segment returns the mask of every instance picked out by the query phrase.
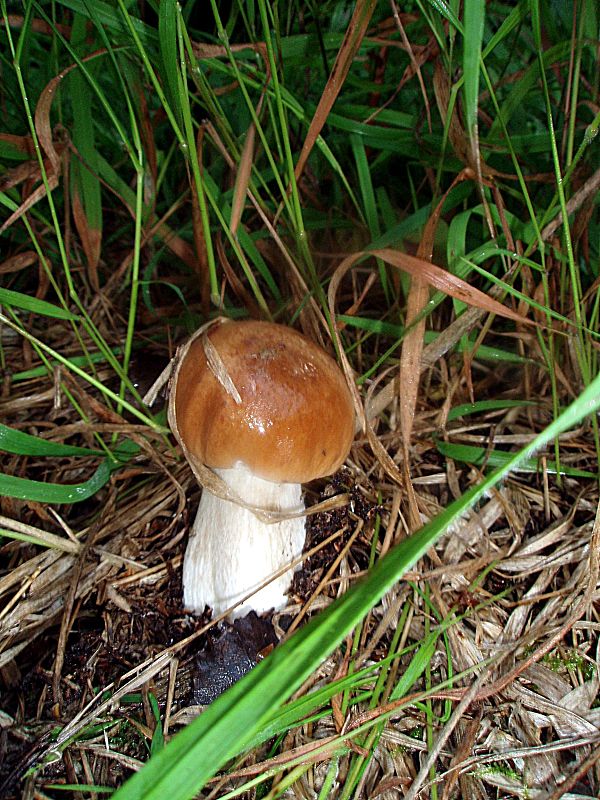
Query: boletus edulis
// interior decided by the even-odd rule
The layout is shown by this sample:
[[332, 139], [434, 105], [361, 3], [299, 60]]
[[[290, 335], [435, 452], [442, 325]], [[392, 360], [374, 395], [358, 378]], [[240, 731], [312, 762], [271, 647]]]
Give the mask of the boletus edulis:
[[[258, 321], [222, 321], [193, 336], [178, 352], [170, 386], [169, 423], [196, 475], [207, 475], [207, 467], [222, 480], [218, 497], [201, 477], [204, 488], [184, 558], [183, 575], [184, 606], [199, 614], [209, 605], [216, 616], [222, 613], [300, 556], [305, 539], [305, 521], [301, 484], [334, 473], [346, 459], [354, 436], [355, 418], [352, 397], [344, 377], [336, 362], [320, 347], [290, 327]], [[290, 568], [235, 609], [230, 616], [284, 608], [292, 577]]]

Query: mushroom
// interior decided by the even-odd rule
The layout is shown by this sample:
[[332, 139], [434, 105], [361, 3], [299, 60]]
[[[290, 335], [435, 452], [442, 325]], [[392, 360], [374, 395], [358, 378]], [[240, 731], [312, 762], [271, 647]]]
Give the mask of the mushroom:
[[305, 539], [304, 503], [300, 484], [335, 473], [347, 456], [354, 436], [354, 411], [352, 397], [339, 366], [324, 350], [290, 327], [259, 321], [223, 322], [198, 333], [178, 353], [170, 389], [169, 422], [188, 460], [204, 488], [184, 558], [183, 589], [185, 608], [200, 614], [207, 605], [218, 616], [251, 592], [256, 592], [232, 612], [231, 616], [284, 608], [292, 574], [290, 567], [257, 592], [259, 586], [300, 556]]

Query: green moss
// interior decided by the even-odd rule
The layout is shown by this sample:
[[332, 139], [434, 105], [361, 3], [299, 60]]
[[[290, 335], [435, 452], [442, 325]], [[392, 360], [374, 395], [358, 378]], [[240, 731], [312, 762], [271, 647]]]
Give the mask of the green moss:
[[589, 661], [585, 659], [581, 653], [572, 647], [571, 649], [558, 653], [556, 652], [545, 655], [541, 662], [554, 672], [559, 673], [565, 671], [571, 671], [580, 670], [585, 680], [590, 680], [595, 676], [596, 669], [595, 665]]

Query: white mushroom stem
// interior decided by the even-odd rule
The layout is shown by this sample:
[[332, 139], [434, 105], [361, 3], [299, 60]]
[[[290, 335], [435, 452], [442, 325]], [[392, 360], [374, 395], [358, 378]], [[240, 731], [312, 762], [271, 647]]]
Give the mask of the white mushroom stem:
[[[184, 557], [183, 576], [184, 607], [192, 612], [202, 613], [206, 605], [212, 608], [214, 616], [220, 615], [236, 602], [259, 587], [267, 579], [301, 555], [305, 539], [305, 520], [304, 516], [270, 524], [261, 521], [249, 510], [204, 490]], [[304, 510], [300, 484], [269, 482], [256, 477], [244, 466], [239, 465], [232, 469], [215, 471], [244, 502], [267, 511], [294, 513]], [[241, 617], [253, 609], [258, 613], [286, 606], [286, 593], [290, 586], [293, 573], [291, 568], [255, 594], [231, 613], [230, 618]]]

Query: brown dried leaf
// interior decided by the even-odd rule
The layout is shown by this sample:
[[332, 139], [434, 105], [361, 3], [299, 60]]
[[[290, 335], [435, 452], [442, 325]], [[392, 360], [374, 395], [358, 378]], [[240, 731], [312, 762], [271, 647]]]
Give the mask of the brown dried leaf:
[[[232, 203], [232, 208], [230, 222], [230, 230], [236, 237], [246, 200], [251, 173], [253, 159], [256, 129], [253, 121], [249, 127], [246, 136], [242, 153], [237, 168]], [[264, 98], [264, 89], [257, 107], [257, 115], [260, 115]]]
[[406, 319], [406, 327], [409, 329], [403, 341], [400, 364], [400, 391], [399, 395], [400, 405], [400, 417], [402, 436], [402, 444], [404, 455], [403, 466], [405, 485], [407, 492], [409, 515], [409, 523], [411, 531], [417, 530], [421, 525], [416, 496], [410, 474], [410, 461], [409, 450], [416, 407], [420, 377], [420, 364], [425, 332], [425, 316], [419, 317], [426, 307], [429, 299], [429, 289], [427, 284], [419, 275], [412, 276], [407, 304]]
[[101, 230], [90, 226], [82, 201], [78, 187], [75, 187], [72, 196], [72, 211], [75, 224], [88, 264], [90, 281], [92, 286], [96, 291], [99, 290], [98, 272], [97, 270], [100, 257], [102, 234]]
[[450, 774], [443, 788], [442, 796], [441, 800], [448, 800], [452, 795], [454, 787], [459, 777], [460, 773], [458, 769], [453, 770], [452, 767], [460, 765], [469, 755], [473, 750], [479, 730], [479, 728], [483, 714], [482, 708], [476, 709], [475, 715], [470, 721], [462, 720], [457, 727], [456, 735], [457, 739], [457, 746], [451, 761], [451, 765]]
[[235, 294], [246, 308], [252, 318], [261, 319], [264, 315], [252, 296], [246, 289], [233, 268], [229, 261], [221, 236], [218, 235], [215, 243], [220, 265], [222, 267], [228, 282]]
[[[420, 317], [426, 309], [429, 298], [428, 285], [421, 275], [413, 274], [407, 303], [406, 322], [407, 333], [403, 342], [400, 365], [400, 415], [404, 456], [404, 464], [405, 478], [408, 495], [411, 529], [416, 530], [421, 524], [416, 498], [410, 476], [410, 466], [409, 449], [416, 407], [420, 377], [420, 365], [422, 357], [426, 324], [425, 316]], [[471, 176], [468, 172], [462, 171], [455, 179], [438, 203], [426, 224], [417, 251], [417, 257], [425, 260], [429, 264], [432, 260], [435, 234], [447, 195], [456, 184]]]
[[303, 171], [309, 156], [343, 85], [358, 50], [366, 33], [368, 25], [376, 5], [376, 0], [358, 0], [333, 67], [310, 124], [295, 170], [295, 176], [297, 181]]
[[0, 178], [0, 191], [6, 191], [16, 186], [25, 181], [33, 180], [36, 181], [41, 178], [41, 173], [39, 165], [37, 161], [31, 160], [20, 164], [6, 171]]
[[[42, 184], [28, 196], [26, 200], [8, 218], [0, 228], [0, 234], [7, 229], [17, 220], [40, 200], [46, 196], [46, 185]], [[55, 175], [48, 175], [48, 185], [51, 191], [58, 186], [58, 177]]]
[[[440, 58], [435, 61], [433, 81], [433, 87], [437, 105], [442, 121], [446, 121], [450, 106], [450, 77], [446, 68]], [[456, 104], [452, 110], [452, 115], [448, 129], [448, 135], [454, 151], [462, 163], [466, 165], [470, 163], [468, 143], [468, 138], [465, 131], [460, 123], [456, 110]]]
[[[217, 58], [221, 58], [228, 55], [228, 49], [222, 45], [214, 45], [202, 43], [192, 42], [192, 50], [197, 59]], [[249, 42], [229, 46], [230, 52], [240, 52], [246, 50], [252, 50], [259, 54], [263, 59], [268, 77], [270, 74], [269, 65], [265, 42]]]
[[165, 223], [160, 219], [151, 230], [151, 234], [158, 236], [171, 251], [175, 255], [193, 271], [198, 271], [198, 261], [193, 249], [190, 244], [177, 234]]
[[37, 254], [33, 250], [28, 250], [8, 258], [0, 263], [0, 274], [5, 274], [19, 271], [37, 262]]
[[[51, 107], [59, 85], [63, 79], [73, 70], [79, 67], [77, 63], [70, 65], [49, 81], [41, 93], [35, 111], [34, 119], [36, 132], [41, 145], [50, 160], [54, 174], [58, 176], [61, 170], [60, 163], [60, 155], [53, 140], [50, 118]], [[106, 50], [102, 48], [81, 59], [84, 63], [104, 54]]]
[[[45, 34], [52, 37], [56, 31], [60, 32], [66, 39], [70, 39], [71, 33], [71, 26], [58, 22], [49, 23], [44, 20], [37, 18], [30, 18], [27, 23], [30, 28], [37, 33]], [[8, 25], [13, 28], [20, 29], [25, 25], [25, 19], [24, 15], [10, 14], [7, 17]]]
[[144, 183], [144, 203], [154, 210], [156, 203], [156, 189], [158, 178], [158, 160], [156, 143], [155, 138], [155, 120], [152, 116], [148, 107], [148, 96], [143, 88], [140, 85], [137, 92], [140, 110], [139, 114], [141, 135], [146, 164], [147, 165]]
[[4, 133], [0, 133], [0, 141], [4, 142], [12, 146], [18, 151], [26, 154], [32, 157], [35, 155], [35, 148], [31, 136], [26, 135], [26, 136]]
[[[208, 250], [202, 218], [199, 196], [198, 192], [204, 190], [192, 184], [191, 189], [193, 233], [196, 256], [193, 263], [194, 272], [198, 275], [200, 297], [202, 307], [205, 313], [208, 311], [210, 300], [210, 279], [208, 261]], [[202, 172], [203, 146], [205, 128], [200, 125], [196, 139], [196, 149], [200, 164], [200, 169]]]
[[537, 324], [509, 308], [446, 270], [424, 260], [407, 254], [388, 249], [370, 251], [348, 257], [354, 260], [361, 256], [368, 255], [381, 258], [388, 263], [406, 272], [412, 276], [417, 275], [435, 289], [475, 307], [482, 309], [488, 313], [495, 314], [522, 324], [531, 325]]
[[[360, 251], [349, 255], [338, 265], [331, 279], [328, 291], [328, 302], [331, 318], [335, 320], [337, 292], [344, 277], [356, 263], [367, 257], [378, 257], [395, 267], [420, 278], [429, 285], [480, 309], [503, 316], [523, 324], [535, 325], [536, 323], [507, 308], [502, 304], [443, 269], [422, 259], [390, 249], [369, 251]], [[332, 332], [339, 359], [353, 397], [359, 430], [367, 432], [368, 426], [362, 402], [354, 381], [353, 371], [342, 346], [338, 326], [334, 324]], [[377, 397], [370, 410], [381, 405], [380, 400], [385, 393], [386, 404], [394, 395], [395, 389], [393, 380]]]

